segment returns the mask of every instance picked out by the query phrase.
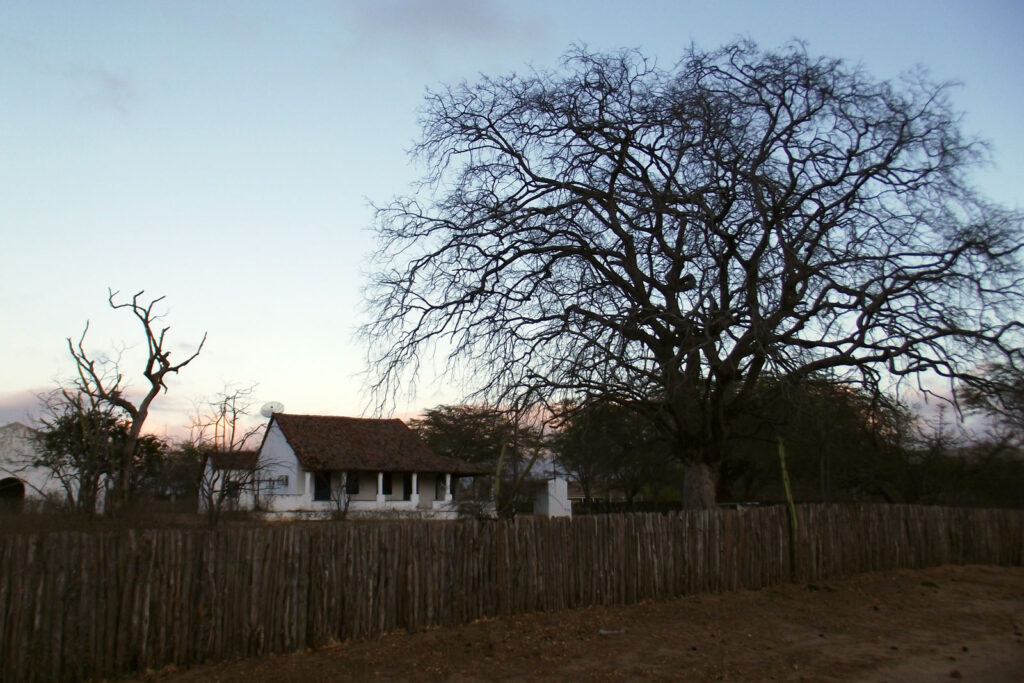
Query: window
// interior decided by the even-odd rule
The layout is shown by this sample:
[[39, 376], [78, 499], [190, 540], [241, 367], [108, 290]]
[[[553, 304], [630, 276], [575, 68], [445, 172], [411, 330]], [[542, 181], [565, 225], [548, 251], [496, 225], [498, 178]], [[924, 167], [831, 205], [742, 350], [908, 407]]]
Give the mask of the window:
[[348, 472], [346, 482], [346, 493], [349, 495], [358, 495], [360, 488], [360, 472]]
[[313, 501], [331, 501], [331, 473], [328, 471], [313, 472]]
[[384, 472], [383, 475], [382, 487], [382, 491], [383, 495], [392, 495], [392, 472]]
[[224, 484], [223, 494], [226, 498], [234, 500], [239, 499], [241, 491], [241, 484], [237, 481], [229, 481]]
[[402, 481], [403, 491], [403, 500], [411, 500], [412, 488], [412, 473], [403, 473]]
[[289, 481], [288, 475], [281, 475], [277, 477], [272, 477], [264, 479], [259, 482], [265, 490], [271, 490], [287, 488]]

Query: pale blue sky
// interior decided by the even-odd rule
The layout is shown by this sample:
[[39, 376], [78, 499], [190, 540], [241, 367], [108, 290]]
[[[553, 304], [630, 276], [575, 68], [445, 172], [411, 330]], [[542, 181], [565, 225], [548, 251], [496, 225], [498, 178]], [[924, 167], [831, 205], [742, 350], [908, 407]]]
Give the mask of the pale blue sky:
[[[572, 42], [603, 50], [634, 46], [669, 67], [691, 42], [708, 49], [741, 36], [775, 47], [795, 37], [808, 41], [811, 53], [842, 57], [888, 79], [921, 64], [937, 79], [961, 81], [953, 100], [965, 113], [964, 128], [992, 142], [994, 166], [976, 178], [991, 198], [1021, 209], [1024, 180], [1024, 39], [1024, 4], [1018, 0], [856, 2], [676, 1], [656, 2], [424, 0], [253, 2], [61, 2], [0, 0], [0, 422], [24, 418], [27, 397], [72, 372], [63, 340], [92, 319], [91, 348], [110, 349], [119, 341], [140, 342], [131, 320], [106, 309], [106, 287], [166, 295], [173, 341], [194, 344], [208, 330], [208, 346], [158, 403], [153, 424], [185, 425], [192, 400], [214, 393], [226, 382], [259, 383], [259, 399], [282, 401], [290, 412], [361, 414], [367, 402], [358, 377], [365, 355], [352, 335], [360, 315], [361, 271], [373, 246], [369, 200], [384, 202], [421, 174], [404, 154], [417, 135], [416, 114], [426, 89], [483, 74], [552, 66]], [[395, 408], [406, 414], [458, 396], [458, 389], [441, 381]], [[124, 370], [137, 375], [139, 362], [127, 353]]]

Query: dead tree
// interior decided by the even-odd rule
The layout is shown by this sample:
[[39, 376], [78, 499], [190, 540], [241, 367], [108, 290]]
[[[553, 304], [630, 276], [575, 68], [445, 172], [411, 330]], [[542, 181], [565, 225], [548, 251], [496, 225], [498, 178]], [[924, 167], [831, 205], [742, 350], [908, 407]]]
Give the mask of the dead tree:
[[129, 433], [117, 460], [115, 489], [110, 502], [114, 509], [125, 506], [130, 497], [131, 470], [138, 443], [152, 404], [159, 394], [167, 391], [166, 379], [169, 374], [176, 374], [198, 356], [206, 341], [206, 333], [193, 353], [179, 363], [173, 363], [170, 359], [171, 351], [164, 347], [169, 326], [157, 327], [162, 317], [154, 309], [165, 297], [158, 297], [147, 302], [142, 299], [145, 290], [138, 291], [129, 301], [116, 302], [118, 291], [108, 290], [108, 303], [113, 310], [126, 310], [132, 313], [142, 326], [147, 346], [147, 359], [142, 373], [148, 383], [148, 388], [140, 400], [134, 401], [126, 395], [124, 379], [118, 363], [105, 358], [98, 359], [90, 356], [83, 346], [89, 327], [88, 321], [77, 342], [67, 338], [68, 349], [76, 363], [77, 377], [76, 383], [80, 391], [98, 401], [115, 407], [124, 412], [129, 421]]

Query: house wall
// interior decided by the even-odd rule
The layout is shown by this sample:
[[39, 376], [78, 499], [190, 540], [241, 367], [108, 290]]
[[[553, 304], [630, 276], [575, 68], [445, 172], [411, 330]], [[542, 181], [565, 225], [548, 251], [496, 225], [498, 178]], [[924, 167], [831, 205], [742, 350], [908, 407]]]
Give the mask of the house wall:
[[[49, 498], [64, 502], [67, 498], [67, 492], [61, 482], [49, 468], [31, 466], [32, 461], [38, 456], [37, 446], [34, 440], [35, 431], [25, 425], [16, 422], [0, 427], [0, 480], [12, 478], [21, 482], [24, 486], [25, 500], [32, 501], [41, 501]], [[73, 493], [77, 494], [73, 487]]]
[[[256, 475], [250, 470], [215, 469], [209, 460], [205, 467], [199, 495], [199, 511], [203, 513], [208, 511], [211, 498], [216, 509], [225, 510], [253, 510], [256, 506]], [[221, 499], [222, 492], [231, 482], [237, 483], [241, 486], [237, 498]]]
[[260, 481], [280, 481], [282, 477], [286, 477], [286, 482], [282, 484], [275, 484], [272, 490], [274, 495], [295, 496], [302, 496], [306, 494], [306, 478], [292, 449], [275, 421], [268, 430], [259, 453], [257, 477]]
[[[444, 481], [444, 474], [423, 473], [418, 475], [418, 486], [421, 505], [428, 506], [435, 500], [444, 500], [444, 495], [443, 487]], [[440, 480], [440, 487], [436, 484]]]
[[[376, 473], [366, 472], [353, 472], [348, 475], [358, 477], [360, 483], [358, 494], [353, 494], [350, 498], [354, 501], [375, 501], [377, 489], [377, 477]], [[335, 484], [332, 480], [333, 485], [340, 486], [341, 472], [333, 473], [339, 483]]]
[[[443, 484], [445, 475], [433, 473], [417, 473], [417, 485], [421, 507], [429, 507], [434, 500], [444, 500]], [[350, 472], [347, 476], [358, 476], [360, 484], [359, 492], [350, 496], [351, 501], [376, 501], [378, 482], [377, 472]], [[401, 501], [405, 498], [404, 481], [404, 472], [392, 472], [392, 493], [386, 496], [386, 501]], [[332, 472], [332, 486], [338, 487], [342, 485], [342, 472]]]
[[571, 516], [572, 510], [568, 495], [567, 480], [559, 476], [546, 482], [545, 488], [538, 492], [534, 505], [534, 515], [553, 517]]

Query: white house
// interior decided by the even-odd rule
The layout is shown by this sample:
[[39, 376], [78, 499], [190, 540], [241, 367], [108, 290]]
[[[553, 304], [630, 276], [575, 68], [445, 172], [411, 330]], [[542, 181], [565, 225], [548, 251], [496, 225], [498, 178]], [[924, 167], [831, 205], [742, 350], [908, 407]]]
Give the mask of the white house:
[[398, 419], [374, 419], [275, 413], [271, 418], [256, 458], [253, 485], [238, 493], [238, 507], [259, 508], [274, 517], [323, 517], [343, 511], [352, 516], [380, 516], [389, 514], [448, 519], [457, 515], [452, 496], [453, 487], [458, 477], [489, 474], [488, 467], [435, 455], [411, 429]]
[[36, 440], [37, 431], [17, 421], [0, 427], [0, 503], [9, 507], [19, 507], [25, 502], [38, 504], [46, 500], [63, 502], [67, 495], [64, 485], [50, 468], [33, 466], [33, 462], [39, 455]]

